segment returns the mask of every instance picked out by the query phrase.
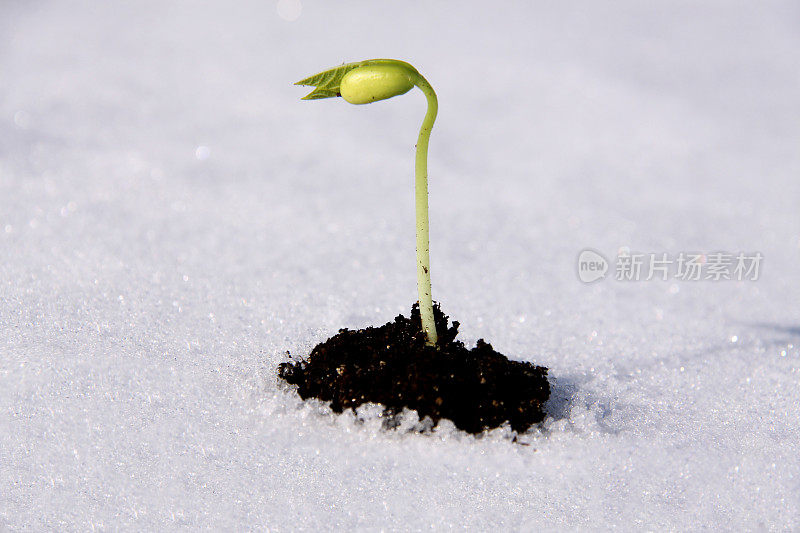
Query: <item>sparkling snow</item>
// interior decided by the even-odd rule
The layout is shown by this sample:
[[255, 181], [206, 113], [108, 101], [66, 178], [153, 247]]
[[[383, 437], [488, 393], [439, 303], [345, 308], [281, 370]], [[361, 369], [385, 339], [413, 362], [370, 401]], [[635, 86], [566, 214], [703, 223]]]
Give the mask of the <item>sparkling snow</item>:
[[[797, 3], [542, 3], [302, 2], [71, 2], [11, 0], [0, 5], [0, 529], [29, 530], [460, 529], [790, 529], [800, 524], [800, 98], [800, 10]], [[414, 144], [425, 103], [419, 92], [371, 106], [350, 106], [340, 100], [307, 102], [292, 82], [337, 63], [392, 56], [415, 64], [439, 93], [440, 111], [430, 150], [433, 292], [471, 345], [481, 336], [512, 357], [550, 366], [554, 390], [547, 422], [515, 443], [503, 428], [476, 439], [444, 423], [428, 434], [382, 430], [378, 408], [334, 416], [321, 403], [303, 403], [274, 377], [288, 350], [300, 356], [339, 329], [386, 323], [415, 301], [412, 173]], [[761, 252], [764, 258], [759, 281], [617, 281], [579, 282], [575, 258], [587, 246], [611, 258], [623, 247], [642, 252]], [[410, 413], [401, 430], [415, 427]]]

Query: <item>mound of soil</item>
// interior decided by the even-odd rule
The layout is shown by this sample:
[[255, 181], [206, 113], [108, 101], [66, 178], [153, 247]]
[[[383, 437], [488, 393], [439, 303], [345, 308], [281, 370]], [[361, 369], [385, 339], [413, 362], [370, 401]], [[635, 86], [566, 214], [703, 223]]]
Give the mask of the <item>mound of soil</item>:
[[507, 421], [515, 431], [522, 432], [545, 418], [544, 405], [550, 394], [546, 368], [529, 363], [509, 360], [481, 339], [471, 351], [455, 338], [460, 324], [455, 321], [448, 328], [448, 319], [436, 304], [434, 312], [439, 340], [437, 347], [426, 346], [416, 303], [409, 319], [400, 314], [394, 321], [377, 328], [371, 327], [356, 331], [343, 329], [337, 334], [314, 348], [307, 360], [279, 364], [279, 377], [297, 387], [297, 391], [303, 399], [314, 397], [329, 402], [332, 409], [338, 412], [370, 402], [383, 404], [388, 413], [398, 413], [406, 407], [417, 411], [421, 420], [427, 415], [436, 423], [443, 418], [449, 419], [459, 428], [473, 434], [502, 425]]

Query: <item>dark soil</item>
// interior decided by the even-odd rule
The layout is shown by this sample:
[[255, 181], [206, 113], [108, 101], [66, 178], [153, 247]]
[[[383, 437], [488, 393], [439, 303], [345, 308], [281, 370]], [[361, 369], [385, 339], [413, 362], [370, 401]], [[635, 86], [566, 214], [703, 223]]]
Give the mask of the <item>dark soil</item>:
[[380, 327], [354, 331], [345, 329], [314, 348], [307, 360], [279, 364], [278, 375], [287, 382], [297, 386], [298, 393], [304, 399], [314, 397], [329, 402], [333, 411], [338, 412], [370, 402], [383, 404], [389, 414], [398, 413], [406, 407], [417, 411], [421, 420], [428, 415], [435, 423], [444, 418], [451, 420], [459, 429], [475, 434], [509, 422], [512, 429], [522, 432], [545, 418], [544, 405], [550, 394], [546, 368], [529, 363], [509, 360], [481, 339], [471, 351], [455, 339], [459, 323], [454, 321], [448, 328], [448, 319], [436, 304], [434, 312], [439, 340], [437, 347], [426, 346], [416, 303], [409, 318], [399, 315], [395, 320]]

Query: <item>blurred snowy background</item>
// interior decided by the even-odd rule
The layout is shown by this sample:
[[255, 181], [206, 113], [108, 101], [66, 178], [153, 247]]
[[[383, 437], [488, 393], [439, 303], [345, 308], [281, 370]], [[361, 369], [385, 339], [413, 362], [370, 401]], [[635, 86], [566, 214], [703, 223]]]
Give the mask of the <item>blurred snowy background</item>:
[[[0, 0], [0, 530], [339, 529], [691, 529], [790, 529], [800, 524], [800, 215], [800, 5], [796, 2], [459, 2], [196, 2]], [[276, 382], [275, 370], [288, 351], [301, 356], [342, 327], [379, 325], [408, 310], [416, 297], [412, 182], [414, 143], [426, 103], [419, 92], [370, 106], [353, 107], [340, 100], [300, 101], [306, 91], [291, 82], [340, 63], [374, 57], [402, 58], [417, 66], [439, 92], [440, 111], [430, 150], [433, 293], [470, 345], [483, 336], [504, 354], [550, 367], [554, 388], [548, 422], [514, 445], [502, 429], [477, 439], [444, 424], [430, 435], [382, 431], [375, 410], [336, 417], [319, 404], [306, 404]], [[661, 281], [580, 283], [575, 258], [587, 246], [613, 258], [623, 246], [639, 252], [761, 252], [764, 257], [759, 281]]]

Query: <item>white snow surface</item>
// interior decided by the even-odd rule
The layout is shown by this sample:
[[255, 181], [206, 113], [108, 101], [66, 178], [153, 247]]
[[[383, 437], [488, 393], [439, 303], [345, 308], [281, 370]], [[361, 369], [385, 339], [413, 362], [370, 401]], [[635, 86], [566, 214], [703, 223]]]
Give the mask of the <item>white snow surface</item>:
[[[325, 2], [223, 1], [117, 2], [6, 0], [0, 4], [0, 530], [495, 530], [790, 530], [800, 525], [800, 287], [800, 5], [796, 2]], [[413, 146], [426, 103], [420, 92], [363, 107], [336, 100], [300, 101], [307, 91], [291, 83], [340, 62], [395, 57], [415, 64], [437, 90], [441, 108], [429, 148], [433, 296], [456, 321], [468, 346], [483, 337], [508, 356], [549, 366], [553, 389], [547, 421], [514, 441], [504, 427], [475, 438], [445, 422], [427, 433], [416, 432], [411, 412], [400, 431], [383, 430], [377, 406], [336, 416], [321, 402], [305, 402], [276, 379], [276, 366], [291, 354], [299, 356], [341, 329], [387, 323], [416, 301], [413, 202]], [[622, 246], [641, 252], [761, 252], [764, 257], [758, 281], [619, 281], [579, 282], [575, 258], [587, 246], [613, 258]]]

